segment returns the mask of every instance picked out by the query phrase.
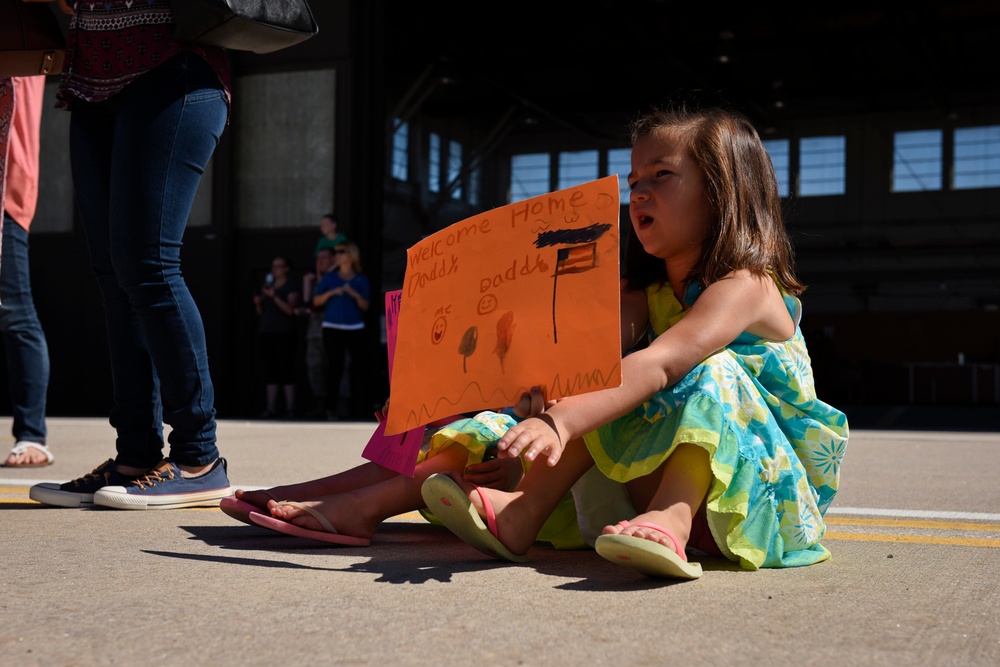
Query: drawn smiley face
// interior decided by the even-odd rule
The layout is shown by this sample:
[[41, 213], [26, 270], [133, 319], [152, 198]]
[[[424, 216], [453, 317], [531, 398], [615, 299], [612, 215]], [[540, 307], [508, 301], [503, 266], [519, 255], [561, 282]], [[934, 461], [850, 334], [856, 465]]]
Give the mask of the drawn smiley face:
[[485, 315], [494, 311], [498, 306], [498, 298], [493, 294], [484, 294], [481, 298], [477, 306], [477, 313], [480, 315]]
[[443, 340], [447, 329], [447, 320], [442, 316], [438, 316], [433, 324], [431, 335], [433, 344], [437, 345]]

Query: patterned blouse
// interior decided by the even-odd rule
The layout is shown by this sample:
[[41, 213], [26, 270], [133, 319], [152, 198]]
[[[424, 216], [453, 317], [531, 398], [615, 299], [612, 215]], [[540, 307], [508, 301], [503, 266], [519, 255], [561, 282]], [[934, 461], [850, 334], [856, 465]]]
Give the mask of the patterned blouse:
[[204, 58], [216, 73], [229, 99], [230, 95], [230, 73], [226, 52], [219, 48], [183, 44], [173, 41], [171, 33], [174, 22], [170, 0], [104, 0], [97, 2], [78, 0], [74, 4], [74, 13], [70, 21], [65, 66], [61, 76], [56, 107], [70, 110], [74, 101], [98, 102], [109, 99], [143, 74], [183, 51], [190, 51]]

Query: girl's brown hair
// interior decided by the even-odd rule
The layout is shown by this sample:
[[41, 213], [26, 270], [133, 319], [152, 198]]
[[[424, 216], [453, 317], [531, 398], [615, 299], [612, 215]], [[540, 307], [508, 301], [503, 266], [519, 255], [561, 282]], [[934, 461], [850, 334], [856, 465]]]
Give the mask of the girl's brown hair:
[[[688, 278], [688, 284], [695, 281], [706, 287], [734, 270], [746, 270], [757, 276], [772, 275], [787, 292], [798, 296], [806, 287], [795, 275], [793, 249], [782, 220], [781, 202], [773, 165], [754, 127], [743, 114], [716, 104], [704, 104], [685, 99], [662, 108], [656, 108], [636, 119], [631, 126], [632, 145], [644, 137], [664, 131], [673, 131], [686, 143], [689, 152], [704, 175], [707, 195], [715, 214], [706, 235], [702, 257]], [[630, 227], [626, 252], [624, 276], [632, 288], [642, 288], [652, 283], [667, 281], [664, 261], [646, 255]]]

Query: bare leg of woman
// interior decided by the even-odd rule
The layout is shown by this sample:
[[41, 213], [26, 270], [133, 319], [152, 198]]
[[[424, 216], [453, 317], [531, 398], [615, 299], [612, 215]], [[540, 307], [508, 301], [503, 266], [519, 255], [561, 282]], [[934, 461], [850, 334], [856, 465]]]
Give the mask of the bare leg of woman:
[[619, 534], [631, 535], [656, 542], [674, 550], [674, 545], [664, 533], [651, 528], [634, 525], [638, 522], [646, 522], [663, 526], [674, 533], [683, 550], [691, 536], [693, 518], [705, 501], [712, 479], [709, 455], [702, 447], [691, 444], [680, 444], [659, 469], [659, 473], [655, 472], [627, 483], [627, 487], [634, 506], [647, 509], [630, 521], [628, 526], [610, 525], [602, 529], [604, 534]]

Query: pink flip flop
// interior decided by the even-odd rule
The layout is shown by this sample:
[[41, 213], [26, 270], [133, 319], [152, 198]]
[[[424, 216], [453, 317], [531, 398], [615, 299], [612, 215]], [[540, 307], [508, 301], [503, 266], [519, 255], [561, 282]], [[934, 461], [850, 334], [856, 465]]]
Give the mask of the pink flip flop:
[[249, 515], [253, 512], [261, 512], [262, 508], [231, 496], [220, 499], [219, 507], [224, 513], [233, 518], [249, 525], [256, 525], [250, 519]]
[[249, 517], [254, 524], [289, 535], [344, 546], [368, 546], [372, 543], [370, 539], [349, 536], [340, 534], [332, 524], [320, 513], [307, 505], [294, 501], [280, 501], [278, 505], [289, 505], [304, 510], [316, 519], [323, 527], [324, 531], [308, 529], [278, 518], [255, 511], [250, 512]]
[[629, 567], [650, 576], [686, 579], [696, 579], [702, 575], [702, 566], [697, 563], [689, 563], [683, 549], [675, 535], [668, 529], [660, 525], [647, 522], [636, 522], [631, 524], [627, 521], [622, 521], [618, 524], [624, 528], [632, 525], [646, 527], [664, 534], [673, 544], [673, 550], [657, 542], [629, 535], [607, 534], [599, 536], [595, 542], [595, 549], [600, 556], [614, 563]]
[[[237, 520], [247, 524], [256, 526], [257, 524], [250, 520], [249, 513], [254, 512], [267, 514], [267, 508], [262, 508], [242, 500], [238, 499], [234, 496], [231, 496], [221, 499], [219, 506], [222, 511], [229, 516]], [[273, 500], [279, 500], [265, 490], [261, 489], [255, 489], [254, 491], [263, 493]]]

